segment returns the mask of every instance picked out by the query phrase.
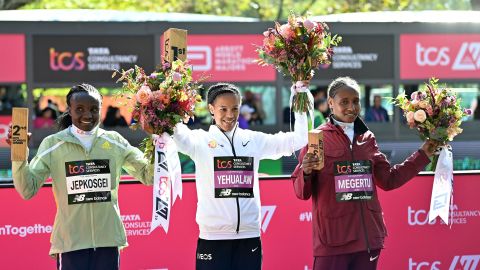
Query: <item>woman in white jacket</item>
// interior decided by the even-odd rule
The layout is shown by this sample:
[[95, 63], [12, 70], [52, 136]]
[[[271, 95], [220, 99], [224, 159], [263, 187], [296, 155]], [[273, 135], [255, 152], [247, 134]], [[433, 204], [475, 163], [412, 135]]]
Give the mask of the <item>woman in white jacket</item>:
[[264, 159], [277, 159], [283, 156], [288, 156], [307, 144], [308, 131], [306, 114], [296, 114], [294, 131], [285, 133], [280, 132], [275, 135], [238, 128], [239, 109], [241, 105], [241, 97], [238, 88], [232, 84], [220, 83], [208, 88], [207, 99], [209, 110], [214, 120], [208, 131], [200, 130], [191, 130], [183, 124], [178, 124], [175, 129], [174, 138], [180, 151], [190, 156], [196, 165], [196, 185], [198, 200], [196, 218], [200, 231], [196, 254], [196, 270], [235, 269], [241, 270], [248, 269], [261, 269], [262, 259], [262, 252], [260, 236], [261, 214], [258, 174], [259, 160]]

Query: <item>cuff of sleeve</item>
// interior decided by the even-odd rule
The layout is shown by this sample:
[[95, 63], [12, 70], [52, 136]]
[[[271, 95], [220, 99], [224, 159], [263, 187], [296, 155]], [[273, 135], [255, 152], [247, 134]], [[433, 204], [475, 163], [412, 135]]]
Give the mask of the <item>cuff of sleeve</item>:
[[302, 171], [302, 174], [304, 181], [305, 182], [311, 181], [310, 180], [313, 172], [309, 174], [306, 174], [306, 173]]
[[419, 149], [416, 154], [415, 160], [417, 161], [417, 164], [419, 164], [419, 168], [423, 169], [426, 166], [431, 162], [430, 158], [427, 155], [422, 149]]

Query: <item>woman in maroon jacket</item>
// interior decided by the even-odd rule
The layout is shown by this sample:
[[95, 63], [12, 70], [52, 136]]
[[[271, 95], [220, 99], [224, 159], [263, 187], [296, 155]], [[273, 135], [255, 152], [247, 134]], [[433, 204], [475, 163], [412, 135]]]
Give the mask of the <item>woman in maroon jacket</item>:
[[379, 150], [374, 135], [359, 117], [360, 110], [359, 89], [357, 82], [348, 77], [341, 77], [333, 81], [328, 87], [328, 103], [332, 112], [327, 122], [318, 128], [323, 131], [324, 156], [324, 168], [319, 171], [311, 170], [318, 160], [317, 156], [307, 153], [307, 146], [299, 154], [299, 163], [292, 175], [295, 191], [298, 198], [306, 200], [312, 197], [313, 213], [313, 238], [314, 270], [365, 270], [376, 269], [379, 256], [384, 244], [384, 239], [387, 234], [382, 211], [377, 194], [376, 185], [384, 190], [391, 190], [400, 187], [412, 178], [428, 164], [436, 146], [433, 142], [428, 141], [401, 164], [392, 167], [384, 155]]

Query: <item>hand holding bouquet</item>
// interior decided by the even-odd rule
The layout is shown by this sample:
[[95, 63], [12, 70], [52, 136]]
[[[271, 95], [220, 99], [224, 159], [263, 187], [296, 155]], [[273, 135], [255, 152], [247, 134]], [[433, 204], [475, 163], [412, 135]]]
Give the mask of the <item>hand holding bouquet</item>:
[[420, 137], [424, 140], [434, 141], [433, 145], [443, 145], [440, 150], [439, 154], [433, 156], [432, 167], [435, 172], [429, 214], [429, 223], [438, 216], [442, 219], [445, 224], [449, 224], [450, 205], [453, 204], [453, 155], [450, 147], [446, 145], [448, 141], [452, 141], [454, 137], [462, 132], [460, 126], [463, 117], [471, 114], [471, 110], [467, 109], [463, 109], [460, 105], [460, 101], [453, 90], [446, 88], [439, 88], [437, 84], [438, 80], [432, 78], [424, 88], [411, 94], [410, 99], [402, 94], [393, 99], [393, 103], [401, 108], [404, 112], [407, 122], [410, 127], [418, 130]]
[[[444, 145], [453, 140], [454, 137], [462, 132], [461, 125], [463, 117], [471, 114], [471, 109], [463, 109], [460, 105], [460, 101], [453, 90], [446, 88], [439, 88], [437, 79], [432, 78], [424, 88], [412, 93], [410, 99], [405, 94], [401, 94], [393, 99], [393, 103], [402, 109], [405, 117], [410, 128], [416, 128], [422, 140], [431, 140], [435, 141], [440, 145]], [[435, 155], [433, 168], [435, 171], [435, 162], [439, 155]]]
[[270, 28], [264, 32], [264, 38], [263, 45], [258, 47], [257, 50], [260, 58], [256, 61], [261, 65], [272, 65], [285, 76], [290, 75], [293, 84], [292, 90], [295, 94], [293, 101], [293, 111], [298, 112], [306, 112], [312, 109], [313, 105], [309, 103], [307, 95], [309, 83], [314, 74], [314, 70], [323, 64], [329, 64], [333, 51], [332, 47], [341, 42], [341, 37], [335, 35], [332, 37], [328, 32], [328, 27], [325, 23], [312, 21], [306, 17], [296, 15], [292, 13], [288, 18], [288, 23], [281, 25], [275, 21], [275, 28]]
[[[198, 83], [192, 80], [192, 70], [191, 66], [181, 60], [177, 60], [172, 63], [165, 62], [161, 68], [148, 75], [145, 72], [141, 67], [136, 66], [132, 69], [113, 72], [113, 78], [119, 73], [120, 77], [117, 82], [123, 82], [123, 88], [122, 95], [134, 100], [134, 105], [132, 109], [133, 122], [130, 127], [135, 130], [139, 127], [149, 133], [160, 135], [164, 133], [171, 135], [176, 124], [182, 121], [194, 116], [194, 112], [195, 104], [201, 101], [201, 96], [196, 92], [199, 87]], [[142, 143], [145, 156], [153, 163], [155, 146], [152, 138], [149, 135]]]

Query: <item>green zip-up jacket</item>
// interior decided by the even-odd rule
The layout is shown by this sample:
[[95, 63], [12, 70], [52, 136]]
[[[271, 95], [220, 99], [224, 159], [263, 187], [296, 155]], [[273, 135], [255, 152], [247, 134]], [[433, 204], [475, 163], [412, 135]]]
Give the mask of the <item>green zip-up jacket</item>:
[[12, 161], [12, 170], [15, 189], [25, 199], [30, 199], [36, 194], [50, 175], [52, 179], [52, 187], [57, 207], [53, 230], [51, 236], [51, 244], [50, 255], [88, 248], [105, 247], [124, 247], [128, 245], [125, 231], [121, 218], [118, 203], [118, 189], [122, 167], [128, 173], [145, 184], [149, 185], [153, 184], [153, 166], [143, 157], [143, 153], [137, 148], [130, 145], [128, 141], [116, 132], [98, 129], [90, 151], [86, 150], [78, 139], [67, 128], [55, 134], [46, 137], [39, 146], [37, 154], [29, 163], [25, 161]]

